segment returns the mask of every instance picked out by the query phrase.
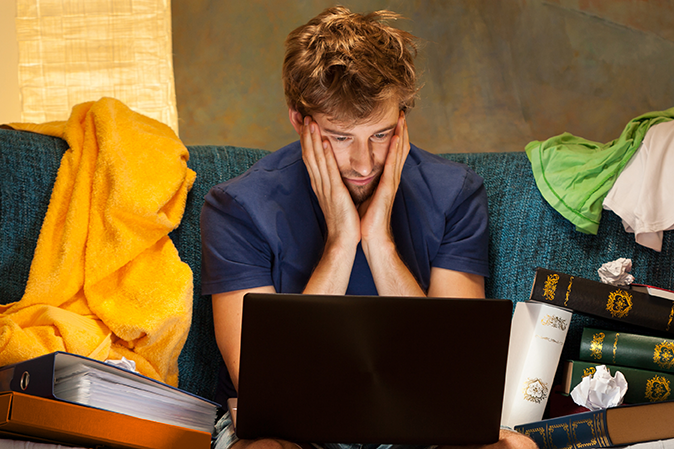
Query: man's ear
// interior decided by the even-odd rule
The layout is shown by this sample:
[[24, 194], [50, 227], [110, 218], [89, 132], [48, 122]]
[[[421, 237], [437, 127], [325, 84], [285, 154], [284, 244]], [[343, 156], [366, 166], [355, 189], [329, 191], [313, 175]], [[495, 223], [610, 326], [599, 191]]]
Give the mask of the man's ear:
[[301, 114], [297, 111], [291, 108], [289, 108], [289, 118], [291, 123], [298, 134], [301, 134], [301, 132], [303, 125], [303, 118]]

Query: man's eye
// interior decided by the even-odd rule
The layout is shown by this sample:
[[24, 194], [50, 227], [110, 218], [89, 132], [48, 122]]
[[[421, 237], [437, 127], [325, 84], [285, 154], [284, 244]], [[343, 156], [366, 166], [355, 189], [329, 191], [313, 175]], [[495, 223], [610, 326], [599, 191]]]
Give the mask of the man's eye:
[[335, 140], [338, 142], [346, 142], [349, 138], [346, 136], [335, 136]]
[[372, 136], [372, 140], [378, 141], [382, 141], [386, 139], [387, 138], [389, 133], [387, 132], [385, 133], [379, 133], [375, 134]]

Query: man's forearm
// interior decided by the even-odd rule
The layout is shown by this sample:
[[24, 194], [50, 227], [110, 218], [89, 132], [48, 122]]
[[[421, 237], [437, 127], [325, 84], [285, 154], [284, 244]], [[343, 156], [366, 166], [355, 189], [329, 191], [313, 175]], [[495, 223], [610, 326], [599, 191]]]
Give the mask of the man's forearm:
[[362, 242], [364, 252], [371, 270], [378, 294], [384, 296], [427, 296], [421, 287], [416, 279], [402, 260], [399, 255], [394, 242], [389, 239], [383, 239], [373, 242]]
[[345, 294], [348, 286], [355, 257], [356, 251], [356, 247], [352, 245], [341, 245], [329, 243], [325, 246], [323, 254], [318, 264], [314, 270], [303, 292], [305, 294], [328, 294], [341, 295]]

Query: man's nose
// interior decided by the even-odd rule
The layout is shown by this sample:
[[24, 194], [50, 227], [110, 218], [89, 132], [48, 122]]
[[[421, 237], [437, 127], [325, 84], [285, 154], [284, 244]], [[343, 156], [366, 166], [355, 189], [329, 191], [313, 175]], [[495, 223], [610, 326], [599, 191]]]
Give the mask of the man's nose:
[[361, 142], [353, 148], [350, 156], [351, 168], [363, 177], [366, 177], [371, 174], [373, 167], [372, 151], [369, 147], [368, 142]]

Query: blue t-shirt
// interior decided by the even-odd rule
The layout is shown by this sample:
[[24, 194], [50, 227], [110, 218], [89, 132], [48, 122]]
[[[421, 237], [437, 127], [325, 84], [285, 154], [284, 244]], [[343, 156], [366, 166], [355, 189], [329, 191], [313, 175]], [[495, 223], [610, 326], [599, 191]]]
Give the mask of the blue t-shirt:
[[[302, 158], [300, 142], [295, 142], [261, 159], [242, 175], [212, 188], [205, 198], [201, 214], [202, 256], [201, 288], [204, 295], [271, 285], [277, 292], [288, 293], [302, 292], [322, 254], [326, 235], [324, 216], [310, 184], [310, 179]], [[412, 145], [405, 163], [392, 211], [391, 222], [392, 233], [400, 256], [425, 291], [429, 288], [431, 267], [436, 267], [488, 276], [488, 225], [487, 198], [482, 178], [465, 166], [426, 152]], [[346, 294], [376, 295], [377, 291], [363, 251], [359, 245]], [[231, 396], [234, 392], [227, 375], [223, 372], [221, 389], [225, 388]]]
[[[322, 254], [326, 233], [324, 217], [310, 183], [310, 179], [301, 156], [301, 145], [295, 142], [261, 159], [242, 175], [214, 187], [207, 193], [201, 215], [201, 225], [203, 260], [201, 289], [203, 295], [271, 285], [279, 292], [296, 293], [303, 290]], [[431, 266], [488, 276], [488, 229], [487, 198], [481, 177], [465, 166], [426, 152], [412, 145], [404, 167], [391, 218], [392, 232], [401, 257], [424, 290], [429, 288]], [[359, 247], [347, 294], [377, 294], [369, 268]]]

